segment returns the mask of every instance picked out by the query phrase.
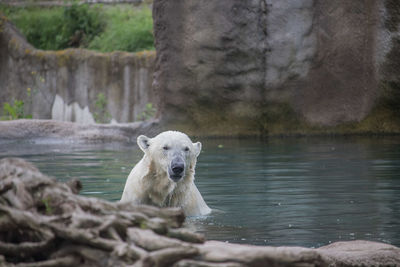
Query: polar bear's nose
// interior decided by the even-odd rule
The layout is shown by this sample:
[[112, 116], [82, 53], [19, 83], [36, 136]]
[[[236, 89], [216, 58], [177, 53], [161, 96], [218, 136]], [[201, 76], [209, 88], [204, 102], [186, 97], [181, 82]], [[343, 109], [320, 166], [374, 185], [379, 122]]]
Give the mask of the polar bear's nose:
[[184, 170], [184, 163], [183, 159], [179, 157], [176, 157], [172, 160], [171, 165], [171, 169], [174, 175], [181, 175]]
[[177, 164], [172, 166], [172, 170], [174, 174], [180, 174], [182, 173], [184, 169], [184, 165], [182, 164]]

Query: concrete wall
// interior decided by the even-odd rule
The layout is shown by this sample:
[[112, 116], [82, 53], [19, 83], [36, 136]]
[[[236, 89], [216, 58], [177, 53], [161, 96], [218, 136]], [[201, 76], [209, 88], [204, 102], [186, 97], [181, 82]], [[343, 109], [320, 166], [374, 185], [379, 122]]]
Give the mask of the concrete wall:
[[[146, 104], [156, 102], [151, 87], [153, 75], [155, 52], [128, 53], [124, 52], [100, 53], [82, 49], [70, 49], [59, 51], [44, 51], [36, 49], [26, 42], [24, 38], [13, 25], [7, 22], [6, 18], [2, 18], [0, 28], [0, 103], [23, 100], [25, 104], [25, 114], [32, 114], [34, 118], [92, 123], [97, 114], [104, 121], [130, 122], [137, 120], [139, 115], [146, 109]], [[99, 94], [105, 94], [106, 104], [104, 109], [96, 106]]]

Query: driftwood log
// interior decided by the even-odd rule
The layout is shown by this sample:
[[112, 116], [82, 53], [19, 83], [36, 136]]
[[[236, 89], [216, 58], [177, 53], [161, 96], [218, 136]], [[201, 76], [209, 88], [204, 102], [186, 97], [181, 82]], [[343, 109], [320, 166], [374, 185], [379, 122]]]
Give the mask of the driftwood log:
[[126, 203], [112, 203], [104, 200], [84, 197], [77, 194], [81, 188], [79, 180], [72, 180], [66, 184], [60, 183], [40, 173], [36, 167], [22, 159], [9, 158], [0, 160], [0, 266], [176, 266], [340, 266], [371, 266], [382, 265], [393, 266], [400, 265], [400, 248], [380, 243], [361, 241], [336, 243], [317, 249], [294, 247], [260, 247], [244, 245], [237, 245], [214, 241], [205, 242], [203, 236], [182, 228], [184, 214], [180, 209], [170, 208], [161, 209], [149, 206], [137, 206]]
[[0, 163], [0, 253], [2, 257], [0, 263], [18, 263], [18, 266], [71, 266], [82, 265], [105, 266], [118, 266], [136, 263], [147, 263], [154, 259], [161, 266], [167, 266], [172, 256], [178, 259], [197, 254], [197, 249], [191, 247], [190, 243], [179, 241], [204, 242], [203, 238], [196, 234], [179, 229], [185, 219], [181, 209], [160, 209], [149, 206], [137, 206], [120, 203], [112, 203], [99, 199], [83, 197], [77, 194], [82, 186], [78, 180], [73, 180], [66, 184], [60, 183], [42, 174], [32, 165], [20, 159], [2, 159]]

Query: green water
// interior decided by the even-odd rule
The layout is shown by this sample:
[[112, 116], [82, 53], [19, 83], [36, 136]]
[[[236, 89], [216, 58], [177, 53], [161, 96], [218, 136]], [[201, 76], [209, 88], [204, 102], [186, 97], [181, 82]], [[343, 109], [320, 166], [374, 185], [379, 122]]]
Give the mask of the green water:
[[[400, 246], [400, 137], [374, 138], [351, 138], [319, 138], [271, 139], [266, 141], [244, 140], [202, 140], [203, 150], [199, 157], [196, 172], [196, 183], [205, 200], [211, 208], [217, 210], [209, 216], [198, 218], [187, 218], [187, 227], [205, 234], [207, 238], [237, 243], [248, 243], [260, 245], [292, 245], [316, 247], [338, 241], [360, 239], [384, 242]], [[0, 141], [0, 158], [11, 156], [22, 157], [36, 164], [41, 171], [62, 181], [66, 181], [72, 177], [79, 178], [83, 183], [82, 195], [102, 198], [113, 201], [119, 200], [127, 176], [134, 165], [142, 156], [142, 152], [134, 145], [98, 145], [62, 144], [49, 140], [32, 142], [8, 142]]]

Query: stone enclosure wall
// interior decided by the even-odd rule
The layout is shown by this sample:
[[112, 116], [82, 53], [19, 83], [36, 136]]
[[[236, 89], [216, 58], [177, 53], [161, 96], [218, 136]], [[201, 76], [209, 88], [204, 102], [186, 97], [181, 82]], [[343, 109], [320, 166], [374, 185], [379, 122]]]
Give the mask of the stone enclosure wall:
[[103, 93], [107, 100], [106, 110], [116, 122], [135, 121], [149, 103], [156, 103], [157, 116], [166, 128], [172, 128], [198, 135], [252, 135], [350, 133], [400, 133], [399, 107], [400, 99], [400, 65], [399, 42], [400, 3], [395, 0], [337, 0], [333, 1], [311, 0], [227, 0], [209, 1], [181, 0], [175, 1], [155, 0], [153, 4], [154, 31], [157, 54], [151, 52], [132, 54], [119, 52], [104, 54], [84, 50], [44, 51], [33, 49], [4, 18], [0, 37], [0, 102], [23, 99], [34, 118], [51, 118], [63, 120], [92, 122], [96, 109], [95, 103], [99, 93]]
[[[160, 105], [166, 123], [197, 134], [204, 129], [204, 133], [218, 135], [224, 131], [227, 135], [245, 134], [300, 134], [328, 132], [334, 128], [342, 133], [380, 131], [384, 128], [388, 131], [399, 132], [400, 128], [391, 123], [383, 125], [381, 115], [373, 114], [383, 94], [389, 91], [389, 98], [395, 95], [399, 78], [398, 57], [395, 49], [398, 45], [400, 2], [392, 0], [336, 0], [332, 1], [312, 0], [259, 0], [179, 1], [155, 0], [153, 10], [157, 56], [154, 88], [162, 95]], [[395, 104], [399, 105], [400, 97]], [[388, 114], [394, 110], [389, 108]]]
[[[131, 122], [137, 120], [146, 108], [146, 104], [155, 102], [154, 95], [151, 90], [155, 52], [128, 53], [124, 52], [100, 53], [82, 49], [70, 49], [59, 51], [44, 51], [33, 48], [6, 18], [2, 18], [0, 28], [0, 103], [9, 102], [16, 100], [24, 101], [26, 114], [32, 114], [33, 118], [44, 119], [52, 119], [88, 123], [93, 123], [96, 117], [101, 121]], [[95, 105], [102, 96], [98, 94], [104, 94], [104, 99], [101, 104]]]

